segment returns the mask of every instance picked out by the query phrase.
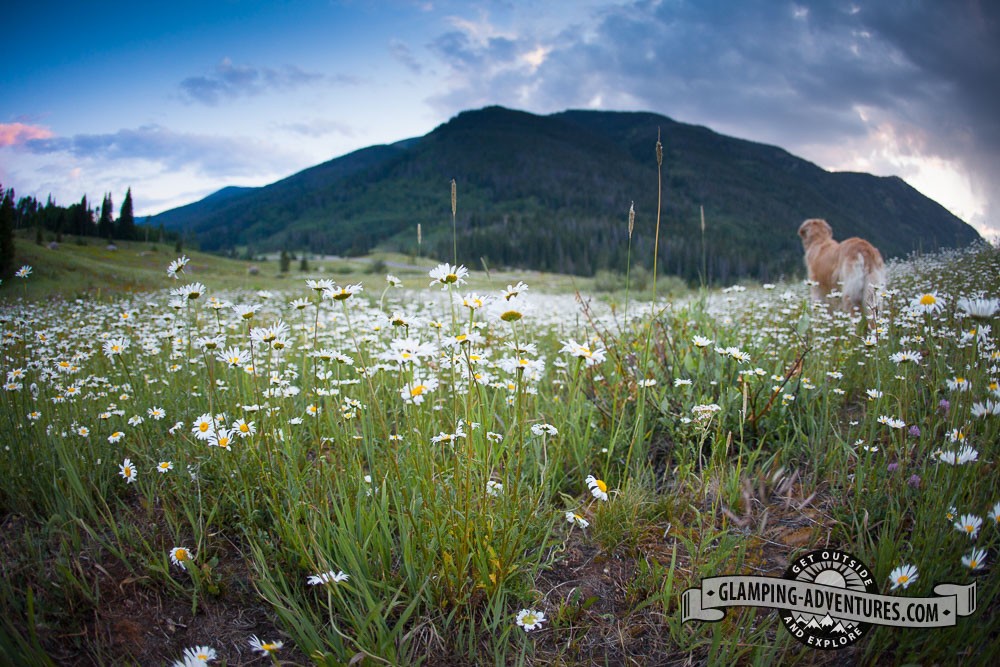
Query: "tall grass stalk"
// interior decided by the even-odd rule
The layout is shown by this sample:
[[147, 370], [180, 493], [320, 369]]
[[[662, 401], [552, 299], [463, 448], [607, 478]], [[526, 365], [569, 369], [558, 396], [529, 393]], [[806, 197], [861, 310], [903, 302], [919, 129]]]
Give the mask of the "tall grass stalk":
[[453, 228], [453, 264], [458, 265], [457, 254], [457, 219], [456, 215], [457, 211], [457, 187], [456, 180], [452, 179], [450, 183], [450, 198]]
[[630, 288], [631, 249], [635, 220], [634, 202], [631, 202], [628, 214], [628, 225], [627, 227], [628, 237], [627, 260], [626, 265], [626, 287], [624, 313], [624, 325], [627, 330], [628, 326], [628, 312]]
[[704, 289], [708, 281], [707, 266], [707, 254], [705, 233], [706, 229], [704, 206], [700, 204], [700, 221], [702, 265], [701, 270], [701, 287]]

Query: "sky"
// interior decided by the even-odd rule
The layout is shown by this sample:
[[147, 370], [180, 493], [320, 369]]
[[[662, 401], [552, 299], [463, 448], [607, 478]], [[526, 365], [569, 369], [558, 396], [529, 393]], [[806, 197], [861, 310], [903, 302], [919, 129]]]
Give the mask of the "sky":
[[4, 9], [6, 31], [0, 47], [0, 185], [66, 206], [85, 195], [94, 203], [110, 192], [117, 208], [131, 187], [136, 215], [149, 215], [197, 200], [227, 185], [259, 186], [360, 148], [422, 135], [464, 110], [496, 104], [540, 114], [572, 109], [651, 111], [729, 135], [779, 146], [826, 169], [898, 176], [990, 237], [1000, 236], [1000, 3], [993, 0], [835, 0], [787, 2], [780, 0], [462, 0], [176, 0], [170, 3], [102, 2], [89, 3], [12, 0]]

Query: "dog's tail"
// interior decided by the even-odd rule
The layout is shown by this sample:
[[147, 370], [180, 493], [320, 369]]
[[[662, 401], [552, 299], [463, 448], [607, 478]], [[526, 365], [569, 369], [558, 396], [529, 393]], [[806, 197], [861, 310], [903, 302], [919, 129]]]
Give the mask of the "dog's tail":
[[880, 263], [876, 264], [871, 258], [866, 258], [864, 253], [859, 252], [849, 267], [842, 281], [842, 290], [844, 297], [852, 306], [863, 307], [866, 316], [874, 318], [880, 306], [880, 289], [884, 286], [885, 278], [884, 268]]
[[870, 267], [867, 274], [864, 297], [864, 305], [867, 315], [873, 319], [876, 317], [881, 305], [881, 292], [884, 287], [886, 281], [884, 267], [880, 265], [876, 267]]

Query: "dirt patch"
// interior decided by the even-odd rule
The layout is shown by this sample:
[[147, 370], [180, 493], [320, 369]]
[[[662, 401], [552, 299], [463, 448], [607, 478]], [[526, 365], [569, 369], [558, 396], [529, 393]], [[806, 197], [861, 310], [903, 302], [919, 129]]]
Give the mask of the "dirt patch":
[[[250, 636], [287, 642], [278, 657], [303, 664], [309, 662], [287, 639], [270, 608], [254, 591], [246, 559], [236, 546], [218, 553], [214, 570], [223, 585], [218, 595], [200, 595], [195, 611], [190, 596], [136, 571], [95, 541], [84, 537], [77, 552], [59, 554], [57, 543], [50, 547], [51, 556], [41, 562], [29, 560], [31, 556], [7, 549], [31, 532], [36, 543], [43, 543], [45, 530], [10, 514], [3, 523], [4, 576], [23, 600], [31, 590], [38, 644], [59, 665], [129, 664], [152, 665], [170, 664], [181, 657], [185, 648], [206, 644], [216, 650], [220, 660], [231, 666], [270, 663], [267, 657], [253, 652], [248, 642]], [[31, 637], [24, 610], [6, 610], [8, 621], [22, 638]], [[186, 592], [191, 590], [191, 581], [179, 570], [173, 575]], [[59, 571], [69, 568], [71, 576]], [[81, 585], [69, 585], [75, 579]]]

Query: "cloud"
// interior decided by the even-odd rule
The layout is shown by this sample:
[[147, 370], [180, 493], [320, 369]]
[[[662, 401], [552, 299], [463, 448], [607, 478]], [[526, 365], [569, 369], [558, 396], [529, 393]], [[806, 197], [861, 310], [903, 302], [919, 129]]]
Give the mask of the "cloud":
[[299, 157], [259, 141], [245, 138], [185, 133], [179, 133], [158, 125], [148, 125], [133, 129], [123, 129], [113, 133], [101, 134], [82, 134], [69, 137], [55, 137], [32, 139], [23, 143], [23, 149], [38, 155], [67, 155], [80, 159], [105, 161], [140, 160], [157, 164], [165, 170], [193, 170], [198, 173], [215, 176], [255, 176], [259, 174], [261, 164], [267, 164], [272, 170], [279, 172], [298, 163]]
[[46, 128], [38, 126], [29, 125], [17, 122], [6, 124], [0, 122], [0, 147], [14, 146], [18, 146], [32, 140], [43, 139], [47, 139], [53, 136], [52, 132]]
[[409, 46], [405, 43], [396, 39], [389, 41], [389, 52], [392, 57], [414, 74], [421, 74], [423, 71], [423, 67], [413, 54]]
[[[293, 65], [285, 65], [279, 69], [234, 64], [229, 58], [225, 58], [217, 66], [212, 74], [205, 76], [192, 76], [181, 81], [180, 87], [184, 97], [191, 101], [213, 106], [224, 100], [260, 95], [271, 90], [288, 90], [325, 80], [326, 75], [307, 72]], [[350, 77], [341, 75], [333, 79], [340, 83], [348, 83], [354, 80]]]
[[889, 3], [873, 0], [810, 2], [808, 6], [762, 0], [729, 3], [638, 0], [604, 8], [556, 28], [528, 25], [519, 31], [494, 27], [487, 20], [455, 21], [429, 45], [450, 74], [448, 89], [428, 100], [439, 112], [448, 114], [489, 103], [516, 103], [539, 114], [580, 107], [660, 111], [679, 120], [707, 125], [728, 134], [776, 144], [805, 156], [822, 155], [827, 167], [844, 168], [880, 152], [896, 156], [879, 163], [889, 165], [929, 159], [958, 170], [1000, 228], [1000, 63], [1000, 4], [973, 0], [962, 3]]
[[515, 64], [519, 40], [515, 34], [501, 32], [485, 16], [476, 21], [453, 16], [447, 20], [454, 28], [434, 38], [429, 49], [438, 54], [452, 69], [474, 75], [485, 67], [494, 73]]
[[0, 167], [4, 182], [17, 182], [19, 194], [31, 194], [42, 200], [51, 194], [60, 202], [78, 201], [83, 193], [115, 192], [119, 201], [128, 187], [132, 188], [137, 215], [147, 215], [187, 203], [228, 185], [260, 186], [272, 182], [308, 165], [302, 153], [276, 146], [274, 141], [235, 136], [229, 137], [180, 132], [158, 125], [150, 125], [103, 134], [90, 134], [29, 140], [18, 146], [0, 147], [0, 165], [12, 165], [9, 175]]
[[321, 119], [323, 118], [300, 122], [286, 123], [276, 125], [277, 128], [305, 136], [315, 138], [335, 134], [347, 137], [353, 137], [357, 135], [356, 129], [348, 124], [328, 119]]

